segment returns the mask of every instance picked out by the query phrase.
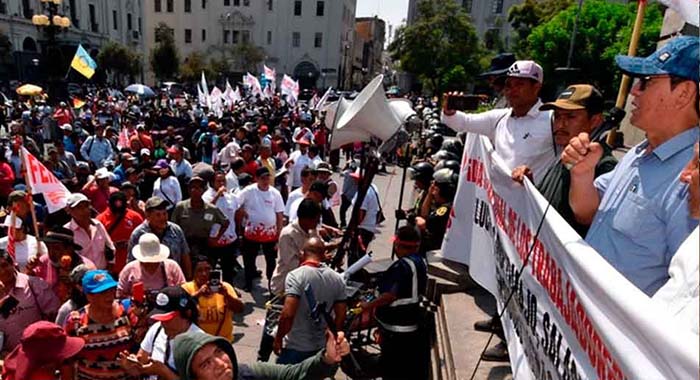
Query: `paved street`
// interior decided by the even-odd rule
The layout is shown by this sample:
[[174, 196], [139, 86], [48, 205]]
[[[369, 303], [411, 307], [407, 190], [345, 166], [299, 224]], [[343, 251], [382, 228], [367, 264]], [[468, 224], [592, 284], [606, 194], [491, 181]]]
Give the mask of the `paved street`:
[[[244, 313], [237, 315], [234, 324], [234, 345], [238, 359], [242, 363], [253, 362], [256, 358], [262, 331], [262, 327], [265, 315], [264, 304], [267, 300], [267, 280], [263, 278], [257, 285], [252, 293], [241, 292], [246, 306]], [[391, 244], [390, 240], [395, 224], [394, 211], [398, 204], [401, 181], [401, 169], [397, 167], [387, 166], [388, 174], [381, 173], [376, 176], [374, 181], [380, 192], [380, 198], [385, 215], [387, 219], [380, 228], [380, 232], [370, 246], [375, 260], [388, 259], [391, 255]], [[404, 199], [404, 205], [410, 204], [412, 197], [412, 182], [407, 178]], [[264, 269], [265, 265], [263, 256], [259, 256], [257, 262], [258, 268]], [[242, 272], [236, 280], [236, 287], [240, 289], [242, 285]], [[342, 180], [337, 173], [333, 177], [341, 187]], [[341, 374], [336, 378], [345, 378]]]

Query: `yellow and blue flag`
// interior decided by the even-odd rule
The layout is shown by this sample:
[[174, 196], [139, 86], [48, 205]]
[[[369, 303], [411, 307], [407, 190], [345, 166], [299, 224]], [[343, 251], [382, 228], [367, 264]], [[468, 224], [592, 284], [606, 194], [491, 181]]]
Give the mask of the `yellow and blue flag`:
[[84, 76], [89, 79], [93, 76], [97, 67], [97, 64], [84, 48], [80, 44], [71, 63], [71, 67], [80, 73]]

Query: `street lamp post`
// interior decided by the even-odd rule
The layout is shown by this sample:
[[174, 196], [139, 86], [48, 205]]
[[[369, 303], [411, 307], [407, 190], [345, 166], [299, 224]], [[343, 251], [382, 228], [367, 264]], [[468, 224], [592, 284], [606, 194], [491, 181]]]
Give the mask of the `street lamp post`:
[[50, 67], [48, 75], [49, 89], [50, 94], [54, 93], [57, 82], [57, 76], [64, 71], [63, 62], [61, 51], [56, 45], [56, 37], [59, 32], [66, 31], [71, 25], [71, 20], [59, 13], [59, 6], [63, 0], [41, 0], [42, 9], [42, 13], [33, 16], [31, 22], [36, 26], [38, 30], [42, 30], [46, 35], [46, 42], [45, 49], [42, 49], [43, 57], [42, 61], [46, 69]]

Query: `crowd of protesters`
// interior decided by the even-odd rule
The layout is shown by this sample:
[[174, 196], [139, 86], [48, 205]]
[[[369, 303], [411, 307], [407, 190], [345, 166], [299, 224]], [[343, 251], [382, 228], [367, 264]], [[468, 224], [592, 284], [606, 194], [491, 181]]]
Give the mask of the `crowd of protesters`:
[[[350, 349], [343, 333], [331, 334], [327, 322], [343, 327], [347, 311], [344, 278], [326, 264], [349, 222], [348, 210], [355, 204], [363, 174], [360, 161], [366, 145], [356, 143], [331, 152], [324, 113], [307, 103], [291, 104], [281, 97], [252, 97], [220, 112], [211, 112], [186, 95], [174, 99], [166, 92], [148, 100], [104, 89], [88, 94], [78, 108], [61, 102], [54, 108], [34, 97], [3, 108], [0, 156], [0, 206], [4, 206], [4, 236], [0, 241], [0, 338], [4, 379], [54, 379], [58, 370], [61, 379], [227, 379], [238, 378], [317, 379], [331, 376]], [[538, 96], [544, 79], [540, 64], [499, 57], [485, 76], [498, 95], [497, 108], [477, 115], [451, 109], [448, 95], [442, 109], [442, 122], [456, 131], [487, 135], [520, 184], [528, 177], [577, 232], [631, 282], [698, 328], [697, 306], [697, 257], [673, 257], [692, 232], [697, 240], [700, 194], [698, 179], [698, 38], [680, 36], [648, 58], [618, 57], [619, 69], [636, 78], [631, 124], [645, 131], [648, 138], [617, 161], [596, 133], [603, 123], [603, 98], [589, 83], [570, 86], [553, 102], [543, 103]], [[450, 140], [437, 133], [425, 136], [426, 147], [408, 164], [417, 194], [412, 208], [395, 212], [397, 218], [408, 221], [393, 237], [397, 259], [379, 281], [378, 297], [358, 306], [373, 312], [383, 334], [381, 345], [385, 379], [426, 378], [425, 354], [411, 344], [428, 348], [428, 339], [419, 316], [419, 296], [427, 289], [426, 251], [440, 248], [457, 189], [464, 134]], [[234, 315], [244, 310], [240, 291], [253, 292], [265, 275], [271, 301], [282, 309], [277, 330], [263, 332], [257, 364], [239, 365], [232, 345]], [[22, 149], [40, 160], [70, 192], [63, 209], [51, 213], [41, 195], [27, 192]], [[384, 216], [377, 186], [369, 183], [353, 227], [363, 252], [373, 239]], [[305, 296], [310, 291], [334, 318], [319, 325]], [[426, 120], [438, 111], [435, 103], [421, 99], [413, 103]], [[484, 353], [485, 360], [507, 360], [507, 346], [503, 343]], [[477, 323], [476, 328], [503, 334], [497, 319]], [[257, 269], [257, 256], [264, 256], [265, 271]], [[681, 290], [695, 286], [694, 293], [680, 297]], [[279, 364], [266, 364], [274, 350]]]

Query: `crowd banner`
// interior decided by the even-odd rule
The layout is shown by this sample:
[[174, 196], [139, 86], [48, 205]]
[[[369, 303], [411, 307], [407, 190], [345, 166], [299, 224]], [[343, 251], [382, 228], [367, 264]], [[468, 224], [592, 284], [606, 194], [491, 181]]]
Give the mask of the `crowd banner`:
[[[513, 288], [515, 293], [502, 316], [514, 379], [696, 379], [700, 366], [697, 336], [627, 280], [612, 267], [571, 228], [553, 208], [548, 209], [540, 233], [536, 234], [548, 203], [528, 180], [524, 186], [516, 183], [510, 178], [510, 171], [494, 151], [489, 139], [469, 133], [466, 140], [458, 189], [443, 246], [443, 255], [447, 258], [468, 265], [472, 277], [496, 297], [500, 311]], [[532, 251], [522, 276], [518, 278], [518, 273], [532, 247]]]
[[34, 156], [22, 146], [22, 154], [26, 171], [25, 179], [27, 184], [31, 189], [33, 194], [43, 194], [49, 213], [58, 211], [66, 207], [68, 197], [71, 193], [55, 176], [52, 172], [41, 163], [41, 161]]

